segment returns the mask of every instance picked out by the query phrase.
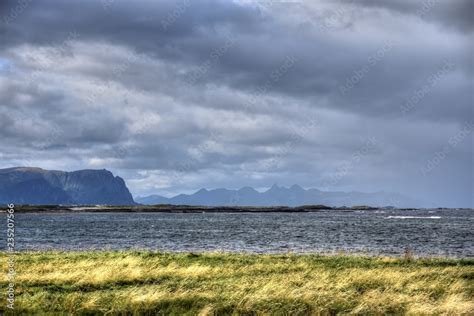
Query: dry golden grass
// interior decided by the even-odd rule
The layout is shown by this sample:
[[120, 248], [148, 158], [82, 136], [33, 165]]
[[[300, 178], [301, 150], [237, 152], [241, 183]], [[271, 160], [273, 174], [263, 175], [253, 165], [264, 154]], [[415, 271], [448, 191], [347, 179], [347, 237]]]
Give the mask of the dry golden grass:
[[[474, 260], [434, 259], [421, 259], [413, 260], [348, 256], [283, 255], [205, 254], [181, 254], [142, 252], [129, 252], [23, 253], [15, 255], [16, 283], [15, 314], [79, 314], [192, 315], [250, 314], [265, 315], [371, 314], [452, 315], [473, 315], [474, 275]], [[6, 274], [2, 274], [0, 280], [4, 290], [7, 283]], [[0, 311], [8, 313], [3, 303]], [[7, 259], [3, 252], [2, 259]]]

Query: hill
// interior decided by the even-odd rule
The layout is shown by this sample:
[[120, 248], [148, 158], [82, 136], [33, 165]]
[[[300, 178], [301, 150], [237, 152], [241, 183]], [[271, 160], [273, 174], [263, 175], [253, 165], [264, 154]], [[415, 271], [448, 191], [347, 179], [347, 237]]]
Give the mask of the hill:
[[70, 172], [51, 170], [46, 170], [38, 168], [17, 167], [17, 168], [0, 169], [0, 203], [5, 204], [9, 203], [22, 204], [58, 204], [69, 205], [73, 204], [84, 205], [98, 204], [117, 205], [131, 205], [135, 204], [134, 200], [122, 178], [115, 176], [108, 170], [82, 170]]

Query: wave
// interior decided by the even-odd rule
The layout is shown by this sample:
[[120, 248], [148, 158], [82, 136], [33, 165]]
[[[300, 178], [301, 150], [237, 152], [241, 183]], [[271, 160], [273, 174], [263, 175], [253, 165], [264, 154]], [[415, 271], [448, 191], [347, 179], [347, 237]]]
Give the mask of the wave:
[[441, 216], [389, 216], [386, 218], [391, 219], [441, 219]]

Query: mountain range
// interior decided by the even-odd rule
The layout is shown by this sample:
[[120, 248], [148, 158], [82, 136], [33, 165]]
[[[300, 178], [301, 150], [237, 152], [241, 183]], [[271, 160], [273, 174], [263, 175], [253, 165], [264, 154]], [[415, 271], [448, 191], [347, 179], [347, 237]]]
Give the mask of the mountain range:
[[82, 170], [70, 172], [45, 170], [38, 168], [17, 167], [17, 168], [0, 169], [0, 204], [6, 204], [10, 203], [19, 204], [28, 204], [37, 205], [41, 204], [82, 205], [100, 204], [107, 205], [131, 205], [136, 204], [123, 179], [113, 175], [109, 170]]
[[275, 185], [262, 193], [250, 187], [246, 187], [236, 190], [231, 190], [222, 188], [210, 190], [202, 189], [192, 194], [182, 194], [169, 198], [158, 195], [138, 197], [135, 202], [122, 177], [114, 176], [109, 170], [82, 170], [69, 172], [26, 167], [19, 167], [15, 168], [0, 169], [0, 205], [9, 203], [39, 205], [133, 205], [138, 203], [148, 205], [167, 204], [176, 205], [211, 206], [296, 206], [307, 205], [352, 206], [357, 205], [380, 206], [413, 207], [420, 205], [415, 201], [402, 195], [384, 192], [367, 193], [357, 192], [328, 192], [315, 189], [304, 189], [298, 185], [294, 185], [289, 188]]
[[269, 189], [263, 192], [260, 192], [250, 187], [244, 187], [238, 190], [220, 189], [216, 189], [212, 190], [202, 189], [193, 194], [182, 194], [169, 198], [158, 195], [154, 195], [143, 197], [137, 197], [136, 201], [141, 204], [151, 205], [160, 204], [183, 205], [220, 206], [290, 206], [313, 205], [342, 206], [367, 205], [372, 206], [384, 206], [411, 207], [418, 206], [419, 203], [408, 197], [398, 194], [383, 192], [368, 193], [356, 192], [332, 192], [322, 191], [315, 189], [305, 189], [298, 185], [294, 185], [290, 187], [283, 187], [275, 184]]

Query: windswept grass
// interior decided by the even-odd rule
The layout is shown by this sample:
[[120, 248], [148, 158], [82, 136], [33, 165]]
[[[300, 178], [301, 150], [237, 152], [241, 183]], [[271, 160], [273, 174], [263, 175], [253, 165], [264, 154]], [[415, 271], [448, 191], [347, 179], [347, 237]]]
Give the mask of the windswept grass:
[[[352, 256], [278, 255], [202, 254], [157, 253], [135, 251], [131, 252], [23, 253], [15, 255], [16, 290], [15, 314], [102, 314], [169, 315], [274, 314], [284, 315], [333, 314], [421, 314], [472, 315], [474, 308], [474, 260], [369, 258]], [[0, 312], [10, 313], [5, 308], [5, 298], [7, 283], [6, 274], [2, 273], [0, 280], [2, 291]], [[1, 253], [4, 272], [6, 268], [6, 254]]]

